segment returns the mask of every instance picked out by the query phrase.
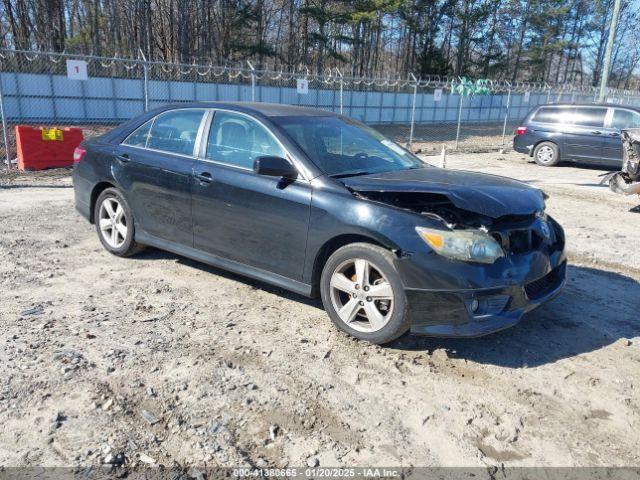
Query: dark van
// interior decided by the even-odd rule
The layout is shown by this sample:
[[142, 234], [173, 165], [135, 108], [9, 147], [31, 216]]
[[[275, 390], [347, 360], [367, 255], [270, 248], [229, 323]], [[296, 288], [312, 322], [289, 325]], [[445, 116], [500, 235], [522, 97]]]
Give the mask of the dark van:
[[543, 166], [553, 166], [562, 161], [570, 161], [610, 166], [618, 168], [622, 165], [622, 145], [620, 134], [622, 129], [640, 127], [640, 109], [618, 105], [602, 104], [579, 105], [573, 104], [551, 104], [536, 107], [527, 116], [515, 132], [514, 141], [514, 150], [521, 153], [526, 153], [533, 157], [536, 163]]

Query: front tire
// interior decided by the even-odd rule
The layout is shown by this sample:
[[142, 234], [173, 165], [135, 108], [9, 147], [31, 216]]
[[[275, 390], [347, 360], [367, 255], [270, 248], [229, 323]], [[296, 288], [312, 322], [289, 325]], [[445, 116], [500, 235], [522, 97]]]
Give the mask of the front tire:
[[123, 195], [116, 188], [106, 188], [99, 196], [96, 202], [94, 212], [94, 219], [98, 236], [105, 249], [116, 256], [127, 257], [135, 254], [142, 250], [143, 247], [135, 242], [134, 237], [134, 219], [130, 208]]
[[559, 150], [557, 145], [552, 142], [542, 142], [536, 146], [533, 153], [534, 160], [538, 165], [545, 166], [554, 166], [558, 164], [560, 160]]
[[407, 311], [407, 300], [402, 283], [393, 263], [393, 254], [381, 247], [365, 243], [354, 243], [340, 248], [330, 256], [323, 269], [320, 288], [323, 304], [330, 318], [337, 328], [361, 340], [365, 340], [377, 344], [383, 344], [393, 341], [408, 331], [410, 323]]

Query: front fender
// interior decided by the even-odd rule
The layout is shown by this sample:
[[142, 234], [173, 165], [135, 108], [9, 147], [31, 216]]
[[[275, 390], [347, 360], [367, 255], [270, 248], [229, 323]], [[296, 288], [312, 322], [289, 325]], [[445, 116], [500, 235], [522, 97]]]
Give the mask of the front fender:
[[316, 258], [326, 244], [336, 238], [345, 235], [354, 235], [368, 238], [400, 255], [407, 254], [417, 251], [428, 252], [430, 248], [420, 239], [415, 230], [416, 226], [434, 227], [443, 225], [435, 220], [395, 207], [356, 197], [346, 190], [344, 192], [324, 191], [320, 193], [313, 191], [304, 275], [306, 281], [311, 282]]

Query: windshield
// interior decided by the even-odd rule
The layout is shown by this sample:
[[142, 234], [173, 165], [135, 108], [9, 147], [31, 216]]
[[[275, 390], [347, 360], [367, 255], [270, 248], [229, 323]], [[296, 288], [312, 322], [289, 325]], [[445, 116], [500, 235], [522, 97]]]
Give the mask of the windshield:
[[421, 168], [426, 165], [413, 155], [371, 128], [346, 118], [313, 116], [301, 116], [299, 117], [276, 117], [272, 119], [283, 128], [318, 167], [327, 174], [334, 177], [343, 177], [410, 169]]

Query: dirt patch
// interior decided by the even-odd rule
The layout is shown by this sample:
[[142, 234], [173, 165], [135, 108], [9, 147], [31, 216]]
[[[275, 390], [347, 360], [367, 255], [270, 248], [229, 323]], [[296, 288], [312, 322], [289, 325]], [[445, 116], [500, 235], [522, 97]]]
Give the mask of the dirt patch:
[[519, 326], [487, 337], [465, 340], [427, 339], [407, 336], [384, 348], [356, 341], [335, 330], [317, 302], [167, 253], [151, 249], [131, 259], [116, 258], [103, 250], [94, 230], [74, 211], [72, 188], [50, 188], [53, 174], [56, 186], [71, 186], [67, 172], [20, 175], [0, 186], [0, 272], [3, 384], [0, 393], [0, 465], [96, 465], [106, 461], [132, 465], [229, 466], [303, 466], [317, 462], [321, 466], [388, 465], [626, 466], [639, 464], [640, 396], [636, 383], [640, 366], [639, 257], [628, 253], [640, 230], [640, 216], [630, 212], [640, 200], [615, 195], [597, 185], [599, 170], [569, 167], [545, 169], [516, 154], [450, 155], [449, 166], [512, 176], [542, 187], [549, 193], [548, 212], [566, 226], [571, 262], [567, 287], [557, 299], [528, 315]]
[[[471, 153], [487, 153], [494, 152], [499, 148], [506, 147], [512, 144], [513, 131], [517, 126], [516, 120], [510, 120], [505, 127], [504, 122], [461, 122], [459, 134], [456, 122], [443, 123], [419, 124], [414, 125], [411, 149], [415, 152], [425, 155], [438, 153], [442, 150], [443, 146], [452, 151]], [[385, 125], [374, 125], [375, 129], [402, 145], [407, 145], [411, 132], [410, 124], [387, 124]]]

